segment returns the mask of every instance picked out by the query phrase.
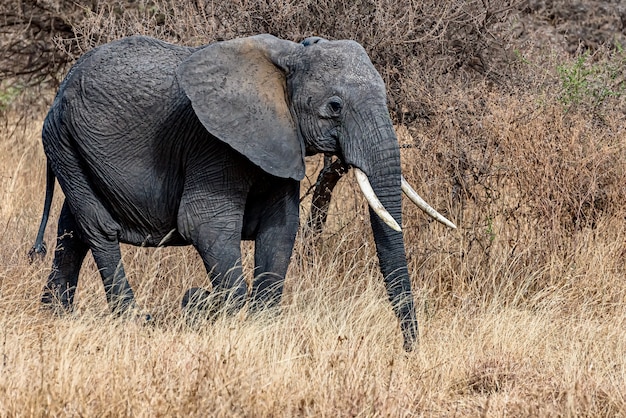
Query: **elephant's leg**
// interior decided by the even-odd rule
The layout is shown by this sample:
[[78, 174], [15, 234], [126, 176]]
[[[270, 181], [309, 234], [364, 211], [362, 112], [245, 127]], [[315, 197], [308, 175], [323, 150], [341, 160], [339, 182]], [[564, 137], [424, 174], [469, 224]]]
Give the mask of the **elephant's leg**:
[[119, 233], [122, 229], [121, 225], [115, 220], [95, 190], [92, 176], [84, 168], [85, 163], [75, 148], [75, 143], [81, 143], [90, 139], [88, 134], [79, 140], [73, 139], [66, 129], [61, 119], [57, 120], [49, 115], [42, 133], [42, 140], [49, 159], [53, 166], [57, 179], [63, 190], [66, 197], [65, 212], [73, 214], [73, 225], [79, 225], [82, 239], [87, 242], [102, 277], [109, 305], [113, 312], [121, 313], [135, 306], [133, 293], [127, 281], [121, 261], [121, 256], [118, 239]]
[[201, 257], [212, 284], [212, 292], [200, 289], [190, 289], [183, 299], [183, 311], [193, 317], [197, 315], [211, 317], [219, 313], [233, 314], [240, 310], [245, 303], [247, 295], [247, 285], [242, 271], [241, 260], [241, 249], [242, 229], [247, 196], [254, 176], [259, 170], [240, 154], [218, 142], [209, 142], [210, 148], [192, 152], [187, 170], [189, 174], [185, 181], [185, 186], [178, 213], [177, 228], [180, 234], [195, 247]]
[[134, 294], [126, 277], [121, 258], [121, 252], [118, 240], [110, 240], [104, 238], [91, 243], [91, 247], [92, 253], [103, 282], [108, 304], [113, 313], [119, 315], [125, 314], [137, 308], [134, 297]]
[[[80, 225], [82, 237], [88, 244], [102, 278], [108, 303], [112, 313], [123, 314], [131, 308], [136, 309], [133, 292], [126, 278], [122, 263], [118, 237], [120, 226], [113, 218], [91, 189], [86, 175], [80, 171], [76, 171], [70, 177], [72, 181], [68, 181], [66, 176], [58, 176], [59, 182], [66, 185], [66, 206], [70, 207], [76, 224]], [[80, 191], [85, 191], [81, 196]]]
[[72, 214], [66, 201], [63, 206], [58, 223], [58, 232], [52, 270], [43, 291], [42, 300], [42, 305], [55, 308], [60, 307], [67, 311], [72, 311], [75, 292], [78, 282], [78, 277], [80, 268], [89, 248], [88, 244], [80, 238], [78, 229], [75, 218]]
[[283, 187], [278, 190], [269, 202], [265, 202], [259, 219], [259, 223], [255, 241], [255, 276], [252, 287], [251, 302], [250, 308], [252, 312], [277, 306], [281, 300], [286, 273], [289, 265], [299, 224], [299, 185], [297, 181], [285, 179]]
[[183, 302], [183, 307], [189, 312], [196, 310], [206, 310], [205, 314], [211, 317], [219, 313], [233, 314], [239, 311], [245, 303], [247, 292], [247, 285], [242, 271], [240, 242], [241, 238], [241, 220], [230, 222], [212, 222], [204, 224], [199, 229], [198, 238], [192, 241], [202, 259], [212, 284], [212, 289], [210, 293], [204, 290], [192, 289], [188, 292]]
[[211, 278], [212, 288], [212, 294], [211, 311], [217, 312], [223, 309], [226, 314], [233, 314], [239, 311], [244, 305], [247, 295], [247, 285], [242, 271], [240, 245], [240, 233], [236, 233], [234, 237], [226, 237], [217, 241], [210, 249], [201, 251], [201, 256], [208, 272]]

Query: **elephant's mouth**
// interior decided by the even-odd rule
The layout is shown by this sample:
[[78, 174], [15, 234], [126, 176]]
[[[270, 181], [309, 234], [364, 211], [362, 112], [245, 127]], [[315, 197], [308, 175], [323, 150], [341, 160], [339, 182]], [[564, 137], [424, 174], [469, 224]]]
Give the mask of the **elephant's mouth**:
[[[376, 195], [372, 187], [366, 174], [359, 168], [353, 166], [355, 172], [355, 176], [360, 189], [373, 211], [391, 228], [396, 231], [401, 232], [401, 227], [392, 216], [385, 208]], [[451, 228], [456, 229], [456, 225], [435, 210], [434, 208], [424, 201], [410, 185], [402, 175], [401, 178], [401, 186], [402, 190], [412, 202], [416, 204], [423, 211], [434, 219]]]
[[340, 134], [337, 129], [333, 129], [326, 134], [321, 135], [305, 142], [305, 156], [311, 156], [322, 153], [326, 156], [336, 155], [342, 162], [346, 162], [341, 149]]

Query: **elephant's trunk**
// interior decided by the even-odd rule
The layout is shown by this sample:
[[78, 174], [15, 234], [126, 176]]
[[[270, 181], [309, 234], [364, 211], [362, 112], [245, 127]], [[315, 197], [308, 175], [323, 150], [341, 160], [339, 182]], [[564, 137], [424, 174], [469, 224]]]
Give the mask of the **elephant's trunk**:
[[[348, 164], [360, 169], [365, 173], [374, 193], [384, 208], [398, 225], [402, 226], [401, 200], [402, 196], [401, 179], [400, 152], [391, 121], [385, 108], [385, 112], [381, 112], [366, 119], [371, 123], [362, 125], [356, 131], [363, 136], [363, 140], [350, 142], [366, 145], [355, 149], [344, 149], [344, 156]], [[410, 351], [414, 346], [418, 337], [418, 328], [410, 278], [408, 272], [402, 231], [395, 230], [381, 219], [370, 206], [370, 218], [380, 266], [389, 299], [400, 324], [403, 333], [405, 350]]]
[[385, 208], [376, 195], [365, 173], [358, 168], [354, 168], [355, 175], [357, 182], [371, 209], [391, 228], [396, 231], [401, 232], [401, 227], [389, 213]]
[[[400, 324], [404, 338], [404, 348], [409, 352], [413, 347], [418, 337], [418, 329], [410, 278], [408, 272], [403, 238], [403, 234], [391, 228], [370, 208], [370, 218], [380, 266], [389, 299]], [[402, 225], [400, 175], [399, 159], [395, 161], [381, 161], [379, 173], [369, 176], [370, 183], [376, 195], [386, 209], [399, 225]]]

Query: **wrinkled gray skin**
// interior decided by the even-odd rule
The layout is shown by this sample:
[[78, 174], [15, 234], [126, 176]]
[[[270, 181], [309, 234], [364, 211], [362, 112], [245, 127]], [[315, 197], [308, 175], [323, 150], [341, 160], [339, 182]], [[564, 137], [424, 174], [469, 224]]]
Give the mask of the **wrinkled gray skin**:
[[[299, 44], [265, 34], [193, 48], [173, 45], [145, 37], [132, 37], [101, 46], [82, 56], [66, 77], [45, 120], [42, 136], [49, 169], [43, 221], [33, 254], [46, 252], [42, 239], [56, 176], [66, 197], [59, 220], [57, 244], [52, 268], [41, 302], [71, 311], [81, 263], [90, 249], [100, 271], [111, 310], [122, 314], [137, 308], [121, 262], [119, 242], [145, 246], [193, 245], [199, 251], [214, 288], [205, 307], [236, 312], [245, 303], [248, 291], [241, 269], [240, 240], [255, 240], [255, 276], [250, 294], [251, 311], [278, 305], [299, 222], [299, 182], [305, 174], [304, 156], [318, 153], [335, 154], [347, 164], [361, 169], [368, 177], [379, 200], [401, 226], [400, 151], [387, 108], [385, 85], [362, 47], [353, 41], [328, 41], [312, 37]], [[411, 350], [417, 339], [417, 326], [402, 233], [394, 231], [370, 210], [370, 220], [387, 292], [403, 333], [405, 350]], [[198, 290], [187, 293], [183, 305], [198, 298]]]

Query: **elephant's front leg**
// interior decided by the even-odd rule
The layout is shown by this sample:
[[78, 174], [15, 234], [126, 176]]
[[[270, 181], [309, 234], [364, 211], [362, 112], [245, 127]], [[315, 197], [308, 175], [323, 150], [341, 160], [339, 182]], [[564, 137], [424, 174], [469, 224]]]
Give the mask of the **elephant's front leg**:
[[282, 186], [275, 190], [270, 199], [259, 204], [251, 210], [257, 210], [258, 227], [255, 239], [255, 276], [252, 287], [250, 310], [254, 312], [267, 308], [275, 307], [280, 303], [285, 277], [290, 261], [299, 224], [299, 183], [294, 180], [283, 180]]
[[198, 238], [194, 240], [194, 244], [202, 259], [211, 280], [212, 292], [200, 289], [194, 289], [190, 290], [183, 301], [183, 307], [189, 312], [193, 310], [202, 310], [209, 318], [222, 312], [228, 315], [236, 314], [245, 304], [247, 293], [247, 285], [242, 271], [240, 242], [242, 220], [206, 223], [198, 229]]

